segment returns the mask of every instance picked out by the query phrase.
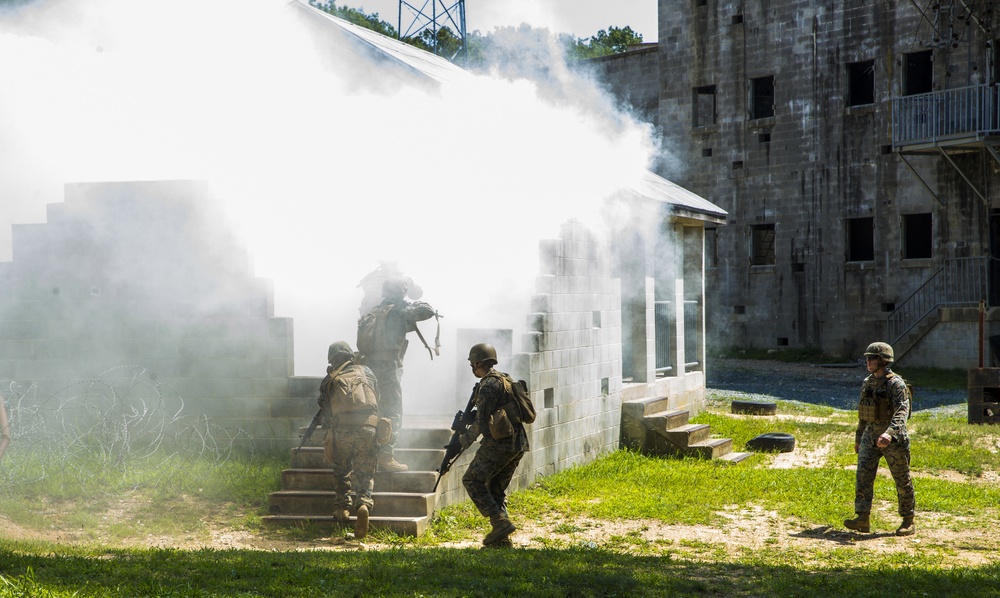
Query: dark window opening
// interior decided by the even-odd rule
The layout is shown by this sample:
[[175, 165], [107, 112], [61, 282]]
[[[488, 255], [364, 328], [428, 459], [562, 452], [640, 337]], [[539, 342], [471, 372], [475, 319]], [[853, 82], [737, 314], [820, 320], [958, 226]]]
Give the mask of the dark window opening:
[[752, 252], [751, 257], [751, 265], [771, 265], [775, 264], [775, 228], [774, 224], [765, 224], [752, 226], [751, 239]]
[[731, 22], [733, 25], [742, 24], [743, 22], [743, 14], [737, 14], [732, 16]]
[[801, 262], [796, 262], [792, 264], [792, 272], [795, 273], [800, 273], [805, 271], [805, 264]]
[[743, 161], [734, 161], [732, 164], [732, 169], [735, 170], [742, 169], [743, 167]]
[[751, 118], [756, 119], [765, 118], [774, 116], [774, 76], [751, 79]]
[[903, 259], [924, 259], [932, 257], [932, 215], [929, 213], [904, 215], [902, 231], [903, 241]]
[[932, 51], [928, 50], [904, 55], [904, 95], [913, 95], [931, 92], [933, 88], [933, 72]]
[[874, 60], [866, 61], [848, 64], [848, 106], [855, 106], [874, 104], [875, 79], [874, 77], [875, 69]]
[[891, 145], [884, 145], [880, 146], [880, 154], [883, 155], [888, 155], [892, 153], [893, 149]]
[[554, 388], [546, 388], [543, 392], [543, 404], [544, 408], [549, 409], [554, 408]]
[[711, 148], [706, 148], [702, 149], [702, 157], [711, 157], [713, 152]]
[[891, 312], [895, 311], [896, 307], [894, 302], [890, 302], [888, 303], [882, 303], [881, 306], [881, 311], [884, 312]]
[[705, 228], [705, 247], [704, 251], [706, 267], [714, 268], [718, 266], [718, 243], [717, 228]]
[[758, 136], [758, 142], [761, 143], [766, 143], [771, 141], [771, 135], [768, 131], [768, 133], [760, 133]]
[[693, 123], [694, 127], [702, 127], [716, 124], [716, 89], [714, 85], [708, 86], [698, 87], [694, 89], [693, 118]]
[[736, 305], [734, 306], [733, 307], [733, 313], [736, 315], [745, 315], [745, 306], [743, 305]]
[[776, 342], [777, 346], [787, 346], [789, 345], [789, 341], [787, 337], [777, 337]]
[[864, 261], [874, 261], [874, 220], [871, 216], [862, 218], [853, 218], [847, 220], [847, 261], [851, 262]]

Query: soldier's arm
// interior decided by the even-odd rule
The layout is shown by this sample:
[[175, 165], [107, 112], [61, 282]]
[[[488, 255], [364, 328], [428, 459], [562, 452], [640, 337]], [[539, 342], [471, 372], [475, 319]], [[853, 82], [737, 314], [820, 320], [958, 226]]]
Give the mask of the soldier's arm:
[[429, 319], [435, 315], [436, 311], [427, 303], [418, 301], [411, 303], [405, 307], [404, 312], [407, 320], [414, 323]]
[[898, 439], [901, 434], [907, 420], [909, 412], [909, 400], [907, 393], [905, 381], [901, 377], [895, 376], [892, 381], [890, 390], [892, 414], [889, 425], [885, 433], [894, 439]]
[[479, 396], [476, 405], [476, 417], [465, 436], [463, 444], [467, 447], [476, 441], [481, 435], [486, 434], [489, 428], [489, 418], [496, 409], [498, 398], [503, 394], [502, 383], [499, 379], [493, 377], [483, 378], [480, 384]]

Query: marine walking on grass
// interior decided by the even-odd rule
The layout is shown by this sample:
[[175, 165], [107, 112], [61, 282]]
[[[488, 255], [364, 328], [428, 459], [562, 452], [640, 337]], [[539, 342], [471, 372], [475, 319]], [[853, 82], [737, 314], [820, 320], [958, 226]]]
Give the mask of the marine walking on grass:
[[894, 480], [897, 493], [898, 511], [903, 521], [895, 533], [901, 536], [911, 535], [915, 532], [914, 519], [915, 503], [913, 482], [910, 473], [910, 440], [906, 424], [912, 408], [910, 390], [904, 379], [890, 369], [894, 361], [893, 348], [885, 342], [873, 342], [864, 353], [869, 374], [863, 382], [858, 409], [859, 422], [855, 434], [855, 451], [858, 456], [856, 476], [855, 518], [843, 521], [848, 529], [866, 533], [870, 532], [870, 515], [874, 492], [874, 484], [880, 460], [884, 457]]
[[[480, 381], [476, 384], [471, 401], [475, 410], [475, 417], [468, 429], [459, 439], [462, 448], [466, 449], [482, 437], [480, 446], [462, 479], [463, 484], [470, 498], [481, 514], [489, 518], [492, 528], [483, 541], [484, 547], [511, 547], [512, 543], [509, 536], [517, 529], [507, 516], [506, 491], [517, 467], [529, 446], [522, 414], [513, 385], [517, 383], [507, 374], [493, 368], [498, 362], [494, 346], [481, 342], [470, 349], [469, 360], [473, 373]], [[533, 421], [533, 410], [527, 419]]]

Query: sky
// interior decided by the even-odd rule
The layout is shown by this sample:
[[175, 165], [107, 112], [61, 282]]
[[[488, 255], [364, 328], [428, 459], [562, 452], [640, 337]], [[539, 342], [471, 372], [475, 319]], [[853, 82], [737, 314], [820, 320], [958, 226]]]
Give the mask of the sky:
[[[545, 40], [529, 39], [549, 59], [544, 86], [530, 80], [477, 75], [431, 89], [378, 87], [371, 66], [358, 56], [328, 57], [318, 54], [283, 0], [246, 0], [236, 12], [229, 3], [175, 0], [166, 5], [152, 0], [36, 0], [20, 10], [0, 14], [0, 56], [18, 56], [18, 60], [0, 61], [0, 228], [0, 262], [12, 259], [11, 224], [47, 222], [47, 205], [62, 201], [64, 184], [90, 181], [209, 180], [234, 231], [249, 245], [256, 275], [274, 282], [276, 316], [294, 318], [295, 374], [323, 374], [327, 346], [334, 340], [354, 341], [361, 293], [356, 283], [382, 261], [393, 261], [424, 288], [426, 300], [443, 314], [443, 341], [450, 351], [433, 365], [440, 376], [454, 375], [449, 365], [467, 349], [455, 347], [452, 335], [461, 328], [502, 328], [522, 332], [538, 265], [538, 240], [553, 238], [567, 218], [593, 222], [605, 199], [643, 175], [658, 150], [650, 126], [625, 113], [590, 80], [566, 67]], [[406, 358], [422, 360], [414, 371], [429, 371], [426, 353], [415, 339]], [[513, 7], [537, 4], [505, 0]]]
[[[479, 30], [482, 34], [488, 33], [498, 26], [517, 26], [524, 23], [540, 28], [546, 28], [555, 33], [570, 33], [579, 38], [588, 38], [612, 26], [622, 28], [626, 26], [641, 34], [644, 42], [654, 42], [658, 40], [657, 19], [657, 0], [465, 0], [467, 31]], [[356, 8], [368, 14], [377, 13], [381, 19], [397, 27], [400, 4], [398, 0], [335, 0], [335, 6]], [[431, 0], [407, 0], [407, 4], [411, 6], [432, 8]], [[403, 20], [405, 28], [412, 16], [404, 4]], [[438, 7], [456, 5], [456, 0], [438, 0]]]

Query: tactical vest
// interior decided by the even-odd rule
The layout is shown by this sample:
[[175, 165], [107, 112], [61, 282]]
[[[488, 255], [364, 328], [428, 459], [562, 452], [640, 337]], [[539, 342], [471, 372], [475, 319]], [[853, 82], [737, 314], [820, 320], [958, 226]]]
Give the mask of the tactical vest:
[[353, 365], [343, 366], [329, 375], [323, 382], [321, 390], [326, 401], [324, 411], [328, 409], [329, 419], [335, 425], [377, 425], [377, 399], [374, 388], [370, 385], [364, 366]]
[[[880, 385], [865, 384], [859, 400], [858, 411], [859, 421], [883, 424], [888, 424], [893, 414], [891, 391], [892, 386], [891, 380], [898, 375], [893, 372], [889, 372]], [[907, 389], [907, 401], [911, 400]]]

